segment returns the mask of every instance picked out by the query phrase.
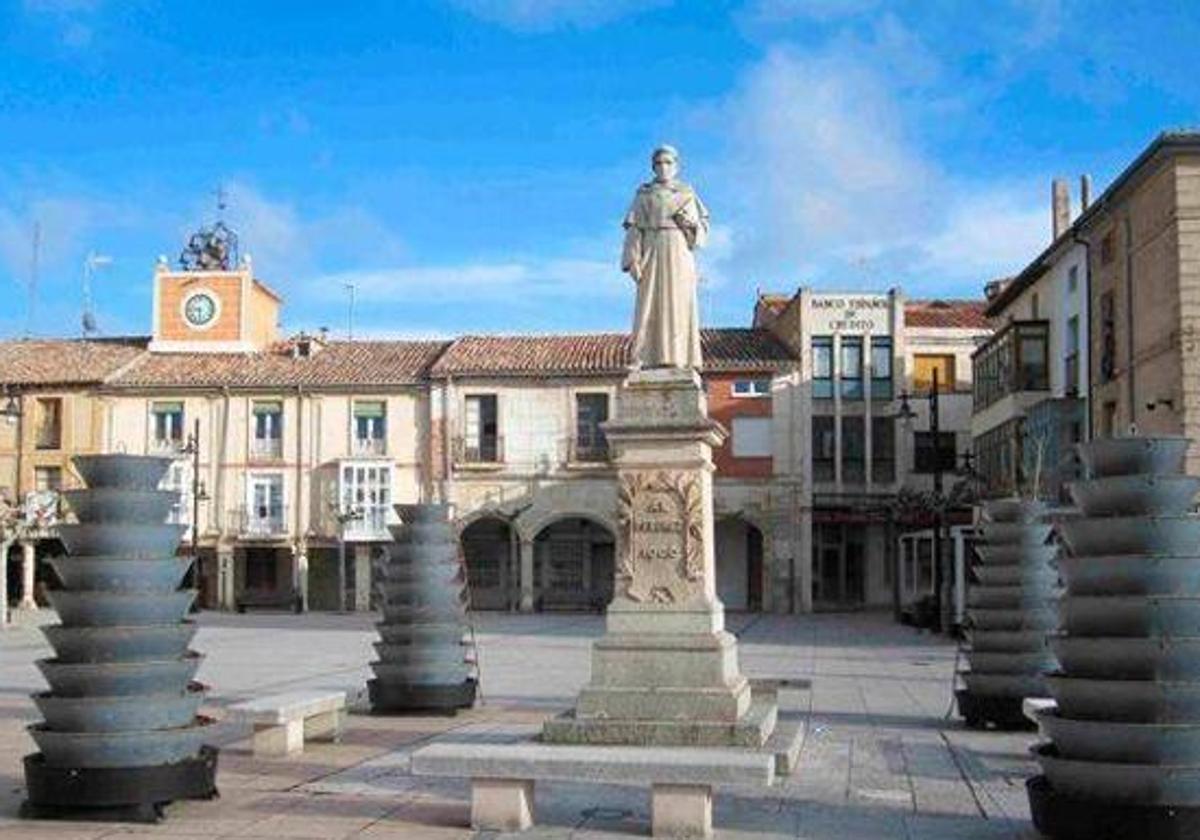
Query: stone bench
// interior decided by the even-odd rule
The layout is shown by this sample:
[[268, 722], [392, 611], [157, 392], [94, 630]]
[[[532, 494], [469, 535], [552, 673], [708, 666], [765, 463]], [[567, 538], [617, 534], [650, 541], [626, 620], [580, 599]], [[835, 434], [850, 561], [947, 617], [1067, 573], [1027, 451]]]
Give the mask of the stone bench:
[[257, 757], [279, 757], [302, 752], [305, 740], [338, 742], [344, 729], [347, 700], [346, 692], [301, 690], [262, 697], [233, 705], [229, 710], [232, 715], [253, 724], [255, 731], [253, 738], [253, 754]]
[[554, 745], [535, 743], [496, 744], [455, 742], [442, 742], [423, 748], [412, 755], [411, 770], [417, 776], [470, 777], [472, 785], [471, 824], [477, 830], [511, 831], [531, 828], [534, 818], [534, 781], [545, 780], [623, 784], [650, 784], [653, 836], [708, 837], [712, 834], [712, 786], [722, 784], [770, 786], [775, 777], [775, 759], [771, 754], [731, 749], [701, 748], [666, 748]]

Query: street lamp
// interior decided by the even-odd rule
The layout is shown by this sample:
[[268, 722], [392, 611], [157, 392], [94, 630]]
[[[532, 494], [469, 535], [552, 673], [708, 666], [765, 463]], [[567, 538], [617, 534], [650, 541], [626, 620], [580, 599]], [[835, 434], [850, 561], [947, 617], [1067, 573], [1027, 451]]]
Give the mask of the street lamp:
[[346, 553], [345, 549], [346, 543], [345, 537], [346, 527], [349, 523], [364, 520], [365, 512], [361, 506], [351, 505], [345, 508], [339, 509], [335, 514], [335, 518], [339, 526], [338, 594], [338, 613], [346, 610], [346, 576], [345, 567]]
[[16, 395], [11, 392], [8, 385], [4, 385], [2, 390], [3, 404], [0, 408], [0, 416], [10, 423], [16, 423], [20, 418], [22, 413]]
[[193, 432], [188, 438], [185, 445], [181, 450], [181, 454], [190, 455], [192, 460], [192, 485], [191, 489], [192, 501], [191, 524], [191, 536], [189, 552], [193, 562], [190, 568], [190, 573], [195, 581], [202, 582], [204, 576], [200, 574], [199, 565], [198, 545], [199, 535], [199, 502], [209, 500], [205, 485], [200, 476], [200, 422], [197, 418], [194, 422]]
[[896, 415], [908, 429], [917, 415], [910, 405], [909, 398], [929, 400], [929, 431], [933, 442], [934, 456], [933, 473], [934, 529], [933, 550], [934, 554], [933, 575], [934, 603], [934, 630], [939, 633], [943, 631], [942, 608], [943, 550], [942, 535], [944, 523], [943, 468], [940, 440], [939, 389], [938, 369], [933, 367], [930, 394], [911, 396], [906, 392], [900, 394], [900, 406]]

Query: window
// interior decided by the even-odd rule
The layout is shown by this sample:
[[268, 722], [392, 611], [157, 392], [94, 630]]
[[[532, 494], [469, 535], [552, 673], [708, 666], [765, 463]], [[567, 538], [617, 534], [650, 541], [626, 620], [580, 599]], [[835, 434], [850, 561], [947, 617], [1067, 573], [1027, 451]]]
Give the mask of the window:
[[834, 417], [830, 416], [813, 416], [812, 421], [812, 438], [813, 480], [829, 482], [835, 479], [835, 440]]
[[841, 346], [841, 393], [843, 398], [852, 399], [863, 399], [863, 341], [861, 337], [847, 337], [842, 339]]
[[735, 380], [732, 387], [732, 395], [735, 397], [765, 397], [770, 395], [771, 389], [771, 383], [769, 379], [755, 379], [751, 380]]
[[1067, 322], [1065, 355], [1064, 362], [1064, 380], [1063, 385], [1065, 393], [1069, 395], [1077, 394], [1079, 390], [1079, 345], [1080, 341], [1078, 316], [1071, 316]]
[[863, 483], [865, 479], [865, 455], [864, 418], [860, 416], [843, 416], [842, 421], [842, 478], [845, 483]]
[[260, 459], [277, 459], [282, 457], [282, 402], [255, 401], [252, 407], [253, 426], [252, 457]]
[[895, 421], [888, 417], [873, 417], [871, 421], [872, 456], [872, 482], [888, 484], [895, 482]]
[[152, 404], [151, 412], [152, 418], [152, 443], [155, 450], [174, 450], [182, 447], [183, 439], [184, 414], [182, 402], [157, 402]]
[[939, 393], [953, 392], [956, 381], [955, 356], [947, 354], [914, 354], [913, 389], [918, 392], [931, 392], [933, 385], [935, 371], [937, 377]]
[[1019, 379], [1017, 390], [1045, 390], [1049, 385], [1048, 369], [1048, 335], [1021, 334], [1018, 343], [1018, 361]]
[[345, 523], [344, 536], [349, 539], [376, 538], [390, 539], [387, 527], [389, 513], [391, 509], [391, 486], [392, 470], [388, 464], [376, 462], [358, 463], [344, 463], [341, 468], [340, 511], [343, 515], [353, 510], [361, 516]]
[[914, 472], [928, 474], [939, 470], [944, 473], [956, 471], [957, 465], [957, 451], [956, 432], [938, 432], [936, 449], [934, 433], [927, 431], [914, 433]]
[[1011, 323], [990, 339], [973, 357], [973, 375], [974, 410], [978, 412], [1014, 392], [1049, 389], [1048, 361], [1049, 325], [1046, 321], [1017, 321]]
[[871, 395], [873, 399], [891, 400], [893, 394], [892, 379], [892, 344], [890, 338], [872, 338], [870, 354], [871, 358]]
[[1035, 291], [1031, 296], [1031, 319], [1036, 320], [1039, 318], [1039, 295]]
[[1073, 265], [1068, 268], [1067, 285], [1067, 289], [1068, 293], [1072, 294], [1076, 293], [1078, 284], [1078, 265]]
[[356, 401], [353, 406], [354, 450], [355, 455], [382, 455], [386, 453], [386, 403], [382, 400], [371, 400], [369, 401]]
[[249, 477], [248, 488], [248, 507], [245, 533], [256, 536], [270, 536], [284, 534], [283, 476], [276, 474], [253, 474]]
[[34, 486], [36, 491], [40, 493], [49, 492], [56, 492], [62, 489], [62, 471], [60, 467], [52, 466], [35, 467], [34, 474]]
[[771, 417], [733, 417], [732, 422], [732, 455], [737, 458], [764, 457], [772, 457], [771, 428]]
[[1115, 259], [1115, 229], [1111, 229], [1103, 237], [1100, 244], [1100, 265], [1106, 266], [1112, 263]]
[[1114, 400], [1103, 403], [1101, 415], [1101, 426], [1100, 433], [1102, 438], [1111, 438], [1115, 436], [1117, 427], [1117, 404]]
[[1101, 345], [1100, 372], [1102, 381], [1109, 381], [1115, 377], [1116, 363], [1116, 326], [1115, 299], [1113, 291], [1107, 291], [1100, 296]]
[[37, 449], [52, 450], [61, 448], [62, 418], [62, 398], [37, 398], [36, 403], [36, 440], [35, 445]]
[[582, 393], [576, 395], [576, 428], [570, 460], [576, 462], [603, 462], [608, 460], [608, 444], [600, 424], [607, 422], [609, 415], [609, 395], [602, 393]]
[[822, 399], [833, 398], [833, 343], [831, 337], [813, 337], [812, 342], [813, 366], [813, 397]]
[[501, 461], [501, 446], [498, 434], [497, 397], [493, 394], [485, 395], [470, 395], [465, 398], [463, 434], [459, 455], [460, 461], [468, 463], [497, 463]]

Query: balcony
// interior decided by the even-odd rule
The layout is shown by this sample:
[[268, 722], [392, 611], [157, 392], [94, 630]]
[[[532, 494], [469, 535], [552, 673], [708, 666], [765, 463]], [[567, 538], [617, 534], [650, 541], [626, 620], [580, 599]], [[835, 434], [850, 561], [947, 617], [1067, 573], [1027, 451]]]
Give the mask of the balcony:
[[390, 511], [388, 507], [380, 506], [361, 508], [361, 518], [347, 519], [342, 525], [341, 538], [348, 542], [390, 542], [393, 538], [388, 528]]
[[1045, 321], [1014, 321], [997, 333], [986, 343], [976, 350], [972, 357], [974, 385], [974, 410], [977, 414], [1010, 395], [1022, 392], [1048, 391], [1050, 387], [1049, 376], [1049, 323]]
[[259, 540], [271, 540], [285, 538], [288, 534], [286, 518], [282, 513], [268, 513], [264, 514], [260, 511], [245, 507], [241, 507], [234, 510], [231, 518], [236, 525], [238, 534], [244, 539]]
[[184, 448], [184, 443], [182, 439], [168, 438], [151, 438], [148, 448], [148, 454], [158, 456], [165, 456], [174, 457], [179, 455]]
[[504, 465], [504, 438], [499, 436], [484, 437], [469, 439], [461, 437], [455, 438], [453, 445], [453, 458], [455, 466], [469, 468], [498, 468]]
[[606, 466], [610, 461], [610, 451], [606, 440], [576, 436], [567, 438], [567, 458], [568, 464], [578, 466]]
[[353, 457], [381, 457], [386, 455], [386, 443], [385, 439], [380, 437], [360, 438], [356, 437], [353, 441], [352, 448]]
[[257, 461], [277, 461], [282, 459], [282, 440], [278, 438], [256, 438], [251, 439], [250, 454], [251, 459]]

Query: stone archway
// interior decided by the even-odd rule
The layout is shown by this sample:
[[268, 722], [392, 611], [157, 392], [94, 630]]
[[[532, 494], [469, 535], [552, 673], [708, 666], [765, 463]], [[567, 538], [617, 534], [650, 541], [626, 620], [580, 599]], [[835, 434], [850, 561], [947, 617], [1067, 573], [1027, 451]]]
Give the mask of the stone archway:
[[512, 529], [508, 522], [498, 517], [484, 515], [473, 520], [462, 529], [460, 536], [470, 590], [472, 607], [476, 609], [508, 609], [511, 605], [517, 586]]
[[613, 597], [615, 547], [615, 535], [606, 525], [591, 517], [569, 516], [556, 519], [539, 530], [533, 541], [534, 555], [533, 586], [536, 608], [543, 610], [603, 610]]
[[741, 517], [724, 517], [715, 522], [715, 567], [717, 595], [727, 609], [735, 611], [761, 611], [763, 607], [764, 557], [762, 532], [757, 525]]

